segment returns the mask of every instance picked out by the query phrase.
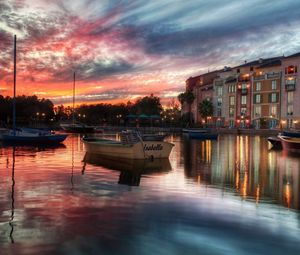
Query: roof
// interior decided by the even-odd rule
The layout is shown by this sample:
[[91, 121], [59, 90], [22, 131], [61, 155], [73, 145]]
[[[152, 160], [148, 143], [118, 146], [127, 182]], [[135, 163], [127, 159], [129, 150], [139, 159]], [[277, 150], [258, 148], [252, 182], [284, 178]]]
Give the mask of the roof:
[[251, 66], [258, 66], [262, 67], [260, 66], [268, 64], [270, 63], [274, 63], [272, 62], [280, 60], [284, 58], [283, 56], [278, 56], [276, 57], [269, 58], [265, 59], [261, 58], [260, 59], [249, 62], [246, 63], [235, 67], [236, 68]]
[[300, 52], [293, 54], [289, 56], [285, 57], [286, 58], [300, 57]]

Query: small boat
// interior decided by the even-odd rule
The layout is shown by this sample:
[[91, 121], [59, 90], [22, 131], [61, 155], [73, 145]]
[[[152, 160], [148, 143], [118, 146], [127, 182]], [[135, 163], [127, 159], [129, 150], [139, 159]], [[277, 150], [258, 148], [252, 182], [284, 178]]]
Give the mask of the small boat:
[[300, 138], [296, 137], [291, 137], [279, 135], [278, 137], [279, 137], [282, 143], [283, 150], [284, 150], [292, 152], [300, 153]]
[[95, 128], [93, 126], [89, 126], [84, 124], [61, 124], [60, 127], [65, 131], [71, 133], [93, 133], [95, 132]]
[[191, 139], [209, 140], [216, 140], [218, 138], [218, 134], [216, 133], [211, 132], [211, 130], [207, 129], [183, 129], [182, 132], [187, 135]]
[[164, 158], [168, 158], [174, 145], [174, 144], [168, 142], [160, 141], [143, 141], [137, 132], [131, 131], [124, 131], [120, 133], [121, 141], [105, 139], [98, 138], [92, 137], [87, 137], [81, 138], [84, 144], [87, 152], [95, 154], [117, 158], [138, 159], [145, 159], [152, 158], [150, 159]]
[[282, 134], [282, 136], [293, 137], [295, 137], [300, 138], [300, 132], [298, 131], [283, 131]]
[[21, 129], [16, 129], [15, 131], [11, 130], [8, 132], [2, 135], [1, 139], [4, 143], [25, 144], [57, 144], [62, 142], [66, 139], [67, 135], [63, 134], [57, 134], [47, 131], [36, 132], [23, 130]]
[[282, 143], [280, 138], [275, 136], [271, 136], [273, 137], [268, 137], [267, 139], [271, 144], [273, 149], [282, 149]]

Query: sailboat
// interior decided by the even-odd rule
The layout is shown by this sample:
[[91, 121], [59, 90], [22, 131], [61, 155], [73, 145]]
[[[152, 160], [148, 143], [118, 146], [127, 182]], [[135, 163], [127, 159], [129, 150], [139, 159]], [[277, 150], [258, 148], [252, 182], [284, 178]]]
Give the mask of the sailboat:
[[95, 132], [95, 128], [93, 126], [89, 126], [81, 123], [75, 123], [75, 73], [74, 71], [73, 80], [73, 102], [72, 111], [73, 109], [72, 118], [72, 123], [70, 124], [60, 124], [60, 126], [64, 131], [72, 133], [91, 133]]
[[37, 144], [35, 143], [46, 145], [51, 144], [55, 144], [63, 142], [66, 139], [67, 135], [63, 134], [56, 134], [52, 132], [39, 130], [28, 129], [16, 128], [16, 44], [17, 38], [15, 34], [14, 39], [14, 74], [13, 107], [13, 129], [8, 131], [1, 134], [0, 138], [4, 143], [31, 144]]

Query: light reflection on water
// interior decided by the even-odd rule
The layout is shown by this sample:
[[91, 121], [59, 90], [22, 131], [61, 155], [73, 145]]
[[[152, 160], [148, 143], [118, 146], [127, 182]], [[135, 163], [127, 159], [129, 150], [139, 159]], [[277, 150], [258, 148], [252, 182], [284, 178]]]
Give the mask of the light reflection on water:
[[110, 160], [97, 157], [85, 153], [84, 147], [78, 136], [70, 136], [62, 146], [49, 148], [27, 147], [0, 147], [0, 247], [4, 254], [267, 254], [298, 254], [300, 250], [299, 197], [300, 191], [299, 156], [287, 155], [283, 152], [270, 150], [266, 138], [243, 136], [221, 136], [218, 141], [208, 141], [186, 140], [176, 136], [169, 139], [176, 144], [169, 160], [142, 161]]

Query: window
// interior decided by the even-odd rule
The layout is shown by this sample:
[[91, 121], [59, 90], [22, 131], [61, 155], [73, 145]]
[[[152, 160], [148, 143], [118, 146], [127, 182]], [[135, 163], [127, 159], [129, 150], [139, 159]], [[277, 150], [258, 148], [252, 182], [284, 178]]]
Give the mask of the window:
[[240, 73], [240, 69], [237, 69], [237, 73]]
[[243, 95], [242, 97], [241, 95], [241, 104], [243, 105], [247, 104], [247, 96]]
[[241, 116], [246, 116], [247, 111], [246, 107], [242, 107], [241, 110]]
[[288, 93], [287, 91], [287, 100], [288, 104], [293, 104], [293, 98], [294, 92], [293, 91], [289, 91]]
[[232, 106], [236, 105], [235, 104], [235, 97], [234, 96], [230, 96], [229, 99], [230, 103], [228, 103]]
[[252, 65], [250, 68], [250, 71], [253, 71], [254, 69], [254, 67]]
[[292, 74], [297, 73], [297, 66], [291, 65], [286, 68], [285, 69], [285, 74]]
[[261, 106], [255, 106], [254, 110], [255, 114], [255, 117], [260, 117], [261, 115]]
[[261, 95], [260, 94], [256, 94], [255, 96], [255, 100], [254, 103], [261, 103]]
[[217, 106], [221, 106], [222, 104], [222, 98], [217, 98]]
[[242, 89], [247, 89], [247, 84], [245, 83], [244, 82], [241, 86]]
[[290, 79], [286, 79], [285, 82], [286, 85], [295, 85], [296, 83], [296, 78], [288, 78]]
[[287, 110], [287, 115], [293, 115], [293, 105], [288, 105]]
[[217, 108], [217, 116], [220, 117], [222, 113], [221, 110], [221, 108]]
[[261, 82], [257, 82], [256, 85], [256, 91], [260, 91], [261, 89]]
[[229, 108], [229, 117], [234, 117], [234, 108]]
[[218, 86], [217, 89], [217, 96], [222, 96], [223, 94], [223, 87], [222, 86]]
[[270, 95], [269, 93], [270, 99], [269, 101], [273, 103], [276, 102], [277, 102], [277, 93], [271, 93]]
[[276, 105], [272, 105], [271, 107], [270, 105], [270, 115], [274, 117], [278, 116], [277, 115], [277, 106]]
[[277, 88], [277, 84], [276, 80], [272, 80], [272, 90], [276, 90]]

